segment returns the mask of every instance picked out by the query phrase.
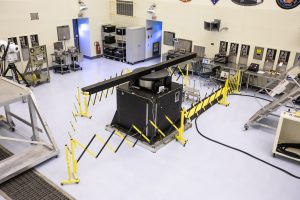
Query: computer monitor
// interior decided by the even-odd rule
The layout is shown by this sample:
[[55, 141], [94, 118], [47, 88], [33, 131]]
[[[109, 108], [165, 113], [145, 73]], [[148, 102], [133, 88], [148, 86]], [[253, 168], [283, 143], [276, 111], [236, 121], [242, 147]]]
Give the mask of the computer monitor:
[[57, 50], [63, 50], [64, 49], [63, 44], [63, 42], [55, 42], [54, 45], [54, 49]]
[[178, 38], [178, 42], [175, 43], [175, 49], [176, 51], [185, 50], [187, 52], [192, 52], [192, 46], [193, 48], [192, 44], [193, 44], [191, 40], [182, 39]]
[[174, 32], [164, 31], [164, 38], [163, 42], [165, 44], [163, 45], [174, 46], [174, 42], [175, 34]]

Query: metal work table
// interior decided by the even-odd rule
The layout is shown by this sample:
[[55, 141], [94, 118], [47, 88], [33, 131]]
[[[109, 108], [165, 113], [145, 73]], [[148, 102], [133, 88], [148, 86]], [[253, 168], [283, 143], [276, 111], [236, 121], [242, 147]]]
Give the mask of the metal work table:
[[[245, 71], [244, 73], [244, 77], [246, 81], [246, 87], [248, 90], [249, 86], [250, 85], [258, 88], [262, 88], [264, 87], [269, 83], [272, 81], [277, 80], [278, 80], [279, 83], [282, 80], [278, 78], [281, 76], [279, 75], [274, 75], [267, 72], [266, 72], [263, 74], [255, 72], [249, 71]], [[250, 79], [252, 78], [252, 83], [250, 83]], [[256, 79], [256, 83], [255, 84], [255, 80], [254, 82], [255, 78]], [[273, 88], [268, 88], [271, 89]]]
[[234, 75], [237, 71], [240, 71], [241, 72], [241, 76], [242, 78], [243, 74], [248, 68], [246, 65], [244, 65], [233, 63], [224, 64], [220, 63], [216, 63], [213, 61], [212, 60], [210, 64], [202, 64], [203, 69], [208, 71], [212, 71], [212, 69], [216, 67], [220, 67], [220, 70], [218, 70], [219, 72], [214, 77], [210, 77], [210, 78], [215, 80], [224, 82], [227, 79], [221, 77], [221, 73], [222, 71], [226, 71], [230, 73], [230, 75]]
[[[13, 121], [13, 118], [18, 120], [22, 122], [26, 125], [30, 127], [32, 131], [32, 137], [24, 139], [25, 136], [21, 138], [16, 134], [11, 134], [10, 133], [11, 137], [6, 137], [0, 134], [0, 140], [7, 142], [14, 142], [15, 144], [26, 143], [33, 144], [28, 148], [24, 149], [21, 153], [14, 155], [4, 160], [0, 161], [0, 183], [1, 183], [33, 167], [53, 157], [58, 155], [59, 152], [57, 147], [52, 136], [49, 128], [46, 122], [42, 117], [39, 110], [34, 96], [30, 89], [16, 83], [7, 79], [0, 77], [0, 107], [4, 107], [5, 117], [0, 117], [0, 128], [7, 128], [11, 131], [15, 131], [15, 125]], [[15, 114], [10, 111], [10, 104], [21, 101], [25, 99], [28, 105], [30, 118], [30, 121], [27, 121], [21, 117]], [[40, 139], [39, 133], [43, 133], [47, 136], [48, 140], [47, 142]], [[38, 119], [43, 128], [43, 129], [38, 127]], [[5, 127], [1, 127], [2, 124]]]

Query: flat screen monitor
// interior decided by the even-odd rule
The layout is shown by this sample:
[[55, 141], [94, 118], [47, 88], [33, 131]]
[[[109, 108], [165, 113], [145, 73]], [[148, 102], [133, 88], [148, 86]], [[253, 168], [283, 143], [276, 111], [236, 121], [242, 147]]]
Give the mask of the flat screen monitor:
[[191, 40], [181, 39], [178, 38], [178, 42], [175, 43], [175, 49], [176, 51], [185, 50], [187, 52], [192, 52], [192, 48], [193, 42]]
[[56, 50], [60, 50], [64, 49], [63, 46], [63, 42], [55, 42], [54, 45], [54, 49]]

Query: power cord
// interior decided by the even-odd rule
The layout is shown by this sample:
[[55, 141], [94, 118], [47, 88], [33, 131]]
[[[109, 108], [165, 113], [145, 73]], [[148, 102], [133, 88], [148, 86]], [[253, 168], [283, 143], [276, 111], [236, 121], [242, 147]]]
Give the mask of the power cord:
[[212, 142], [228, 148], [239, 152], [244, 154], [252, 158], [268, 165], [272, 167], [297, 179], [300, 179], [300, 177], [293, 174], [289, 172], [288, 171], [281, 168], [270, 163], [255, 156], [249, 153], [237, 148], [231, 146], [220, 142], [210, 138], [202, 134], [199, 129], [197, 123], [197, 119], [198, 121], [199, 115], [195, 120], [195, 126], [197, 131], [199, 135], [208, 140]]

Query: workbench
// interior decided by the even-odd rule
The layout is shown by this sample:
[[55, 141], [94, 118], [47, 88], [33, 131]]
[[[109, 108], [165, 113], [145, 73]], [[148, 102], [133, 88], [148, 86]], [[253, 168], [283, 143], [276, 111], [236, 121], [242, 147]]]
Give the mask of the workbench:
[[[0, 161], [0, 183], [1, 183], [33, 167], [53, 157], [58, 155], [59, 152], [47, 123], [42, 117], [34, 96], [30, 89], [16, 83], [0, 76], [0, 108], [4, 107], [4, 116], [0, 116], [0, 130], [5, 128], [14, 133], [16, 126], [13, 119], [16, 119], [30, 127], [32, 134], [31, 138], [22, 135], [22, 137], [18, 134], [9, 134], [9, 137], [3, 135], [4, 131], [0, 131], [0, 138], [1, 144], [12, 143], [18, 145], [23, 143], [32, 144], [27, 148], [26, 148], [20, 153], [12, 156], [4, 160]], [[30, 121], [27, 121], [22, 117], [12, 113], [10, 107], [17, 102], [24, 102], [24, 109], [29, 109], [29, 115]], [[40, 133], [44, 133], [48, 141], [43, 141], [40, 137]], [[39, 121], [43, 128], [38, 128], [38, 121]]]

